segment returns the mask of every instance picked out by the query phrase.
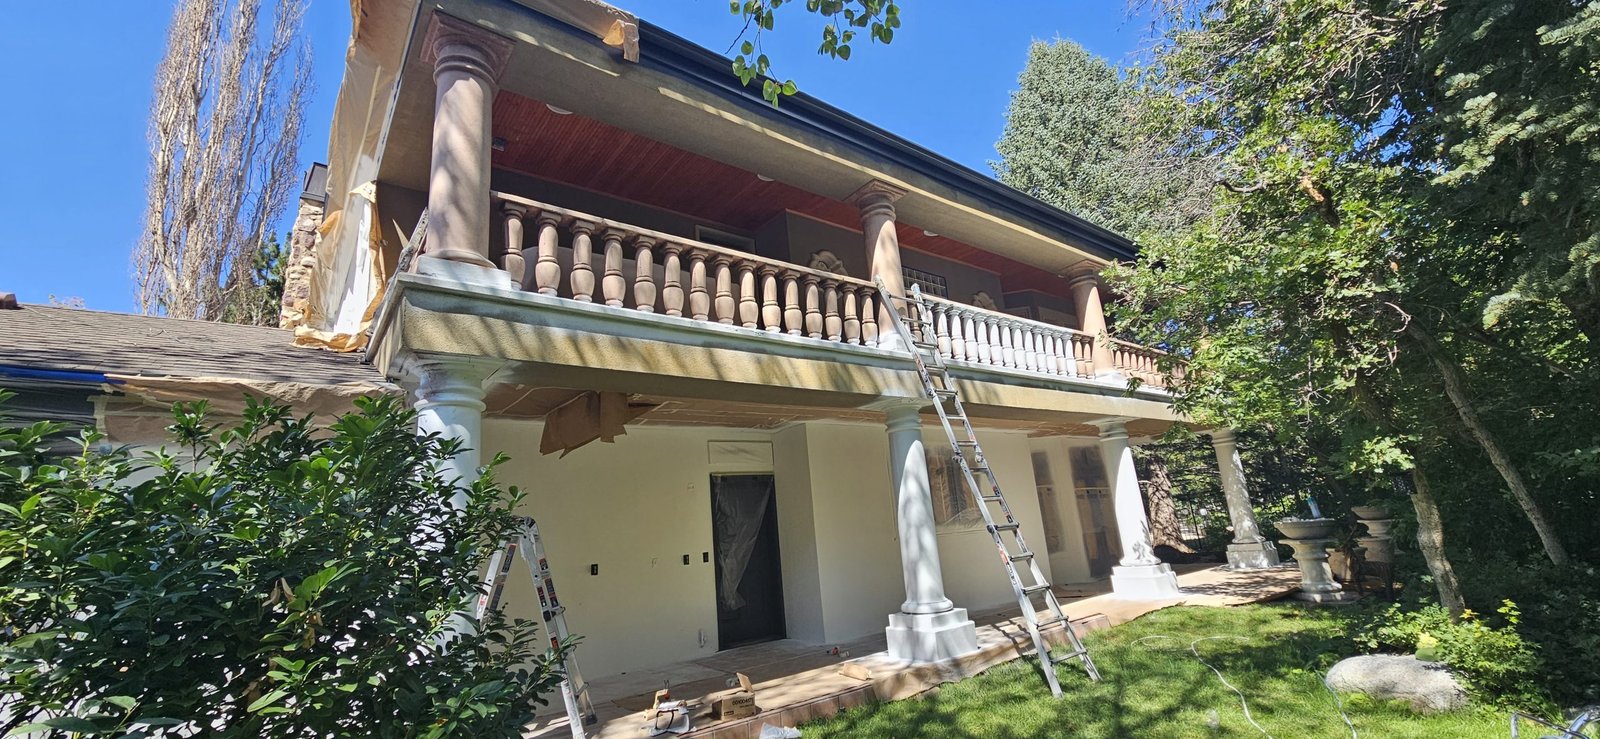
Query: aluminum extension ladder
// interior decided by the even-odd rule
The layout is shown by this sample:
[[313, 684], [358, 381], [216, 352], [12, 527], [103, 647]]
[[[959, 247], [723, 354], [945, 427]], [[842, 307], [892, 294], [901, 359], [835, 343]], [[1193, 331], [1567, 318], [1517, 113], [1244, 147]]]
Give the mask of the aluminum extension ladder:
[[[1062, 624], [1072, 650], [1065, 658], [1079, 658], [1092, 681], [1101, 679], [1097, 668], [1060, 605], [1033, 552], [1028, 545], [979, 444], [952, 377], [937, 344], [933, 315], [918, 285], [911, 285], [908, 298], [893, 297], [880, 277], [875, 279], [880, 296], [905, 305], [906, 315], [895, 309], [889, 311], [894, 327], [912, 353], [927, 398], [932, 401], [967, 486], [991, 536], [1016, 597], [1053, 696], [1062, 696], [1048, 647], [1040, 631], [1056, 624]], [[1016, 565], [1025, 562], [1033, 584], [1024, 584]], [[997, 507], [1004, 520], [997, 524], [993, 506]], [[1043, 608], [1036, 608], [1034, 598], [1042, 596]], [[1011, 536], [1014, 547], [1008, 547], [1003, 536]], [[988, 485], [977, 482], [980, 474]], [[1040, 610], [1048, 615], [1041, 621]]]
[[[564, 617], [564, 607], [560, 605], [537, 526], [532, 518], [518, 517], [523, 526], [516, 535], [506, 541], [490, 560], [485, 591], [478, 597], [476, 618], [481, 622], [490, 611], [498, 608], [505, 582], [517, 554], [528, 564], [533, 583], [538, 595], [542, 620], [552, 648], [558, 650], [570, 636]], [[564, 678], [560, 685], [572, 735], [576, 739], [586, 739], [586, 726], [596, 723], [597, 717], [573, 653], [569, 650], [564, 657], [562, 667]]]

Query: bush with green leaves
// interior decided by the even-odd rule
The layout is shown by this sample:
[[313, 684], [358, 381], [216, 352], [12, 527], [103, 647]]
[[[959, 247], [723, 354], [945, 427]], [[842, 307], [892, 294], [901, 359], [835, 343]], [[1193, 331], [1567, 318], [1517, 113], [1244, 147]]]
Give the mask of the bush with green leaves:
[[0, 425], [0, 735], [31, 725], [54, 734], [259, 736], [511, 737], [560, 680], [559, 661], [530, 621], [493, 614], [480, 628], [452, 636], [490, 554], [516, 523], [511, 510], [520, 494], [495, 485], [493, 462], [465, 492], [468, 505], [456, 510], [450, 500], [461, 491], [441, 473], [441, 463], [460, 448], [454, 441], [414, 434], [414, 416], [392, 397], [359, 400], [357, 409], [323, 428], [281, 406], [251, 402], [236, 425], [208, 422], [204, 405], [177, 406], [170, 450], [136, 458], [126, 450], [100, 451], [102, 439], [84, 434], [81, 454], [52, 458], [45, 443], [62, 428], [52, 423]]
[[1491, 705], [1548, 710], [1549, 696], [1539, 676], [1541, 661], [1535, 645], [1522, 637], [1518, 630], [1521, 618], [1517, 605], [1507, 599], [1497, 611], [1498, 626], [1491, 624], [1470, 609], [1454, 621], [1444, 607], [1433, 604], [1410, 611], [1397, 604], [1381, 612], [1354, 639], [1364, 650], [1416, 652], [1419, 657], [1443, 662], [1462, 677], [1475, 698]]

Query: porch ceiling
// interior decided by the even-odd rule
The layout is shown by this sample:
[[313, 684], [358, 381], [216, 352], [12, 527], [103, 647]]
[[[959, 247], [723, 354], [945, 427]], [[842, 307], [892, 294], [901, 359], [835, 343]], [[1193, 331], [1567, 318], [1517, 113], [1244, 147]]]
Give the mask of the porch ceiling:
[[[785, 211], [796, 212], [846, 229], [859, 230], [858, 208], [780, 181], [763, 181], [754, 173], [578, 114], [556, 114], [544, 102], [504, 91], [496, 97], [493, 116], [494, 135], [505, 140], [505, 150], [493, 152], [493, 166], [751, 231], [757, 230]], [[1000, 274], [1004, 291], [1032, 289], [1069, 298], [1067, 281], [1050, 272], [942, 235], [930, 235], [922, 226], [901, 220], [896, 226], [901, 247], [914, 249]]]

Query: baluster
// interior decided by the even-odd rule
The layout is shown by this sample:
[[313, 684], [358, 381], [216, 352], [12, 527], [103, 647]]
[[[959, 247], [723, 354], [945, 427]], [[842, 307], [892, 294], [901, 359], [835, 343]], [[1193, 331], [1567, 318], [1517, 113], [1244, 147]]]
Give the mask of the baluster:
[[815, 339], [823, 338], [823, 330], [824, 324], [821, 304], [820, 279], [817, 275], [807, 274], [802, 278], [804, 285], [804, 322], [805, 334], [809, 337]]
[[786, 273], [783, 279], [783, 320], [786, 333], [793, 335], [801, 335], [803, 331], [804, 312], [800, 300], [799, 276], [793, 273]]
[[759, 271], [761, 278], [761, 316], [763, 328], [769, 332], [780, 332], [783, 315], [783, 310], [779, 300], [778, 269], [770, 265], [763, 265]]
[[1033, 371], [1048, 373], [1047, 354], [1044, 346], [1043, 335], [1037, 327], [1029, 325], [1028, 330], [1028, 340]]
[[688, 300], [691, 318], [698, 321], [707, 321], [710, 308], [710, 296], [707, 290], [707, 280], [706, 255], [698, 249], [692, 249], [689, 254], [690, 266], [690, 291]]
[[634, 306], [637, 310], [644, 312], [654, 312], [656, 306], [657, 288], [654, 279], [654, 265], [653, 248], [656, 242], [653, 238], [641, 235], [634, 238], [635, 257]]
[[[876, 347], [879, 342], [879, 328], [877, 324], [877, 298], [873, 290], [869, 288], [863, 288], [860, 293], [861, 337], [861, 345]], [[883, 327], [891, 331], [891, 327]]]
[[988, 364], [987, 335], [982, 316], [969, 310], [963, 318], [965, 336], [967, 344], [967, 357], [969, 361], [981, 364]]
[[991, 361], [994, 366], [1006, 366], [1005, 351], [1001, 322], [999, 316], [987, 316], [986, 321], [989, 328], [991, 347]]
[[996, 325], [999, 336], [999, 345], [1001, 349], [1001, 359], [999, 365], [1010, 368], [1016, 366], [1016, 357], [1012, 334], [1009, 321], [1004, 319], [997, 319]]
[[504, 216], [505, 252], [501, 260], [501, 268], [508, 273], [514, 286], [521, 290], [526, 274], [526, 262], [523, 253], [523, 221], [528, 209], [520, 204], [505, 201], [502, 205], [502, 211]]
[[752, 329], [757, 328], [760, 316], [760, 308], [757, 296], [757, 289], [756, 272], [753, 264], [748, 262], [741, 262], [738, 269], [739, 275], [739, 310], [740, 322], [743, 327]]
[[1050, 365], [1052, 374], [1063, 375], [1067, 374], [1067, 363], [1064, 355], [1065, 345], [1065, 337], [1052, 331], [1050, 337]]
[[858, 301], [857, 286], [849, 284], [843, 286], [844, 293], [843, 324], [843, 342], [853, 344], [860, 344], [861, 326], [858, 310]]
[[681, 260], [682, 245], [672, 242], [668, 242], [662, 245], [664, 275], [662, 291], [663, 310], [667, 316], [682, 316], [685, 294], [681, 284], [682, 271]]
[[839, 302], [839, 289], [837, 281], [829, 280], [824, 284], [824, 331], [828, 340], [838, 342], [843, 340], [843, 326]]
[[964, 310], [954, 306], [947, 306], [949, 329], [950, 334], [949, 341], [951, 349], [951, 358], [958, 360], [965, 360], [967, 356], [964, 328]]
[[1033, 346], [1031, 332], [1025, 324], [1020, 321], [1014, 324], [1017, 335], [1017, 344], [1021, 353], [1019, 360], [1019, 367], [1032, 371], [1037, 371], [1037, 355]]
[[950, 333], [948, 310], [943, 304], [934, 304], [934, 332], [936, 336], [935, 340], [940, 354], [948, 358], [953, 356], [953, 344]]
[[592, 302], [595, 280], [592, 265], [592, 237], [595, 227], [594, 223], [578, 219], [572, 225], [573, 264], [570, 276], [570, 282], [574, 299], [583, 302]]
[[735, 321], [736, 298], [733, 294], [732, 275], [732, 262], [730, 258], [719, 254], [714, 261], [715, 271], [715, 298], [714, 303], [717, 319], [719, 323], [732, 325]]
[[537, 218], [538, 234], [538, 250], [537, 259], [534, 269], [534, 281], [538, 294], [554, 296], [558, 293], [560, 277], [560, 268], [557, 255], [559, 237], [557, 226], [560, 222], [561, 215], [551, 211], [542, 211]]
[[622, 242], [626, 234], [618, 229], [607, 229], [603, 234], [604, 270], [602, 280], [602, 292], [606, 305], [614, 307], [622, 307], [627, 284], [622, 272], [623, 254]]

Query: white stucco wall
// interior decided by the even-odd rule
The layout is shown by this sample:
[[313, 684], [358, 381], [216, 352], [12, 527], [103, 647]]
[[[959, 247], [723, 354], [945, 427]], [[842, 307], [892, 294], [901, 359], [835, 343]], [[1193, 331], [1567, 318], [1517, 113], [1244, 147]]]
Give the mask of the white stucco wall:
[[[734, 429], [632, 427], [613, 444], [593, 443], [561, 459], [536, 453], [542, 423], [488, 418], [483, 427], [487, 452], [505, 451], [512, 459], [500, 471], [501, 483], [521, 486], [528, 495], [522, 510], [539, 521], [571, 630], [585, 637], [579, 653], [586, 675], [596, 677], [710, 655], [717, 649], [714, 565], [701, 560], [712, 549], [709, 480], [718, 472], [773, 472], [775, 481], [788, 637], [823, 645], [836, 644], [881, 631], [904, 597], [889, 479], [887, 434], [881, 424], [818, 422], [795, 424], [775, 432]], [[957, 605], [976, 611], [1015, 603], [987, 532], [975, 529], [942, 532], [939, 538], [947, 592]], [[1021, 433], [980, 431], [980, 438], [1031, 546], [1042, 552], [1045, 544], [1030, 454], [1038, 442]], [[707, 453], [712, 442], [771, 443], [771, 462], [717, 463]], [[534, 617], [535, 596], [520, 562], [508, 582], [507, 605]], [[923, 437], [935, 443], [942, 433], [930, 425]], [[600, 565], [599, 575], [589, 575], [590, 564]]]

